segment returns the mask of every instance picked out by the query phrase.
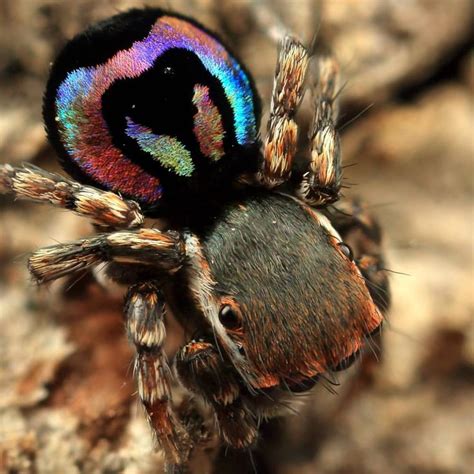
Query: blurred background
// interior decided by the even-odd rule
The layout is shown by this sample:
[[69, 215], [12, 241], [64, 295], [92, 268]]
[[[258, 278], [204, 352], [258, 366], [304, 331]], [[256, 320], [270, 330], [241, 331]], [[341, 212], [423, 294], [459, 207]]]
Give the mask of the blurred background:
[[[273, 0], [266, 5], [308, 44], [317, 30], [320, 40], [330, 44], [342, 67], [344, 86], [340, 124], [346, 177], [353, 184], [347, 195], [358, 195], [368, 202], [385, 230], [385, 246], [394, 300], [382, 338], [382, 350], [377, 363], [366, 359], [340, 378], [340, 386], [321, 386], [302, 399], [301, 414], [269, 424], [255, 457], [261, 473], [437, 473], [466, 473], [474, 471], [474, 383], [473, 280], [473, 99], [472, 0]], [[152, 452], [151, 437], [138, 405], [130, 364], [132, 353], [125, 338], [121, 316], [122, 296], [86, 278], [74, 284], [65, 280], [39, 291], [30, 281], [25, 266], [26, 254], [39, 247], [78, 238], [91, 232], [90, 224], [68, 212], [0, 197], [0, 473], [161, 473], [161, 456]], [[29, 162], [58, 172], [54, 154], [46, 141], [41, 118], [42, 92], [52, 60], [66, 40], [94, 21], [143, 3], [123, 0], [0, 0], [0, 162]], [[166, 7], [194, 17], [223, 35], [254, 74], [267, 114], [277, 49], [263, 32], [262, 21], [256, 21], [249, 0], [181, 0], [164, 2], [149, 0], [146, 5]], [[215, 472], [252, 472], [250, 461], [231, 462], [232, 452]], [[303, 126], [309, 122], [310, 108], [305, 101], [300, 116]]]

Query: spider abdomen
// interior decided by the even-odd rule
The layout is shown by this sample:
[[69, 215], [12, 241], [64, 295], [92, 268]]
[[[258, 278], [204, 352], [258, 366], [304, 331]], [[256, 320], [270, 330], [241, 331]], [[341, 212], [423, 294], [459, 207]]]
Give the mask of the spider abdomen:
[[251, 79], [245, 70], [214, 35], [192, 20], [156, 9], [144, 9], [120, 14], [87, 30], [70, 41], [53, 65], [45, 96], [44, 113], [48, 134], [67, 170], [81, 180], [122, 194], [148, 206], [162, 202], [163, 198], [189, 197], [190, 192], [204, 190], [248, 170], [254, 166], [259, 114], [258, 100]]

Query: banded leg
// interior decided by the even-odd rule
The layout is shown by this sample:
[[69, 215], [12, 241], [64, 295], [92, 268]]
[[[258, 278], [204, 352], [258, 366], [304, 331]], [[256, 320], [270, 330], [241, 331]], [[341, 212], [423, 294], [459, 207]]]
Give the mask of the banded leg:
[[136, 349], [135, 366], [135, 374], [137, 379], [139, 395], [146, 412], [147, 417], [159, 444], [165, 453], [167, 463], [172, 466], [181, 466], [187, 462], [192, 448], [192, 439], [172, 406], [172, 398], [170, 384], [172, 376], [163, 348], [166, 333], [164, 323], [165, 309], [163, 296], [155, 283], [149, 282], [135, 285], [131, 287], [126, 297], [125, 314], [128, 337]]
[[304, 172], [296, 192], [304, 201], [313, 206], [323, 206], [338, 200], [341, 186], [342, 176], [340, 144], [339, 134], [336, 129], [338, 113], [337, 95], [340, 89], [339, 67], [335, 59], [329, 55], [324, 55], [317, 58], [316, 67], [317, 71], [314, 78], [313, 90], [314, 115], [309, 137], [311, 152], [311, 157], [307, 168]]
[[298, 126], [293, 118], [300, 104], [304, 94], [304, 85], [309, 59], [308, 51], [300, 42], [293, 37], [287, 35], [282, 42], [276, 69], [272, 95], [270, 115], [266, 138], [264, 143], [262, 168], [259, 173], [259, 180], [266, 186], [271, 188], [279, 185], [289, 179], [293, 160], [296, 152], [298, 133]]
[[74, 273], [87, 270], [101, 263], [108, 263], [131, 264], [142, 268], [152, 274], [161, 273], [173, 273], [181, 267], [185, 257], [185, 246], [184, 241], [180, 233], [173, 231], [162, 232], [158, 230], [143, 228], [135, 231], [117, 231], [71, 242], [52, 246], [41, 249], [32, 254], [28, 263], [29, 270], [37, 283], [44, 283]]
[[137, 202], [125, 200], [115, 193], [100, 190], [90, 186], [86, 186], [57, 174], [48, 172], [32, 165], [25, 165], [21, 167], [16, 167], [6, 164], [0, 166], [0, 194], [13, 194], [16, 198], [39, 202], [49, 203], [61, 208], [69, 209], [77, 214], [90, 218], [97, 225], [109, 228], [135, 228], [143, 224], [144, 217]]

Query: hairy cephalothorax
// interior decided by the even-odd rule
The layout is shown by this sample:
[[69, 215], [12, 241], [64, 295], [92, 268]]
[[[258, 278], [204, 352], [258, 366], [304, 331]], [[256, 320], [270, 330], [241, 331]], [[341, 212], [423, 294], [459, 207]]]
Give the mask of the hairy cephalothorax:
[[[382, 263], [380, 228], [358, 201], [333, 206], [340, 196], [342, 175], [337, 120], [337, 96], [340, 91], [338, 65], [329, 54], [315, 54], [290, 35], [283, 38], [277, 65], [267, 133], [262, 143], [259, 138], [260, 104], [250, 75], [215, 35], [191, 19], [158, 9], [141, 9], [119, 14], [86, 30], [68, 43], [53, 65], [44, 100], [44, 114], [48, 135], [72, 180], [29, 165], [22, 167], [0, 166], [0, 192], [65, 208], [91, 219], [98, 232], [89, 238], [41, 249], [29, 258], [29, 269], [38, 284], [91, 269], [105, 261], [109, 277], [129, 287], [124, 308], [128, 337], [136, 349], [135, 370], [141, 400], [170, 468], [185, 467], [195, 446], [209, 438], [196, 410], [175, 410], [170, 386], [178, 381], [194, 399], [211, 408], [223, 444], [242, 449], [256, 444], [260, 419], [281, 414], [297, 393], [310, 390], [322, 374], [347, 368], [373, 333], [380, 328], [388, 302], [388, 282]], [[308, 87], [313, 95], [314, 114], [305, 161], [294, 167], [298, 134], [295, 114]], [[166, 319], [165, 302], [186, 331], [188, 340], [170, 362], [163, 352]], [[145, 216], [166, 217], [168, 231], [144, 227]]]

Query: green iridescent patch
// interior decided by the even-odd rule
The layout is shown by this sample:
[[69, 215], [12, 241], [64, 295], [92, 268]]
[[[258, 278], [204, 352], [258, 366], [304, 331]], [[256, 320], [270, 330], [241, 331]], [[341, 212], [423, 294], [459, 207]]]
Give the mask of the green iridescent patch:
[[137, 124], [130, 118], [126, 116], [127, 124], [126, 133], [131, 138], [135, 140], [143, 151], [150, 155], [156, 160], [165, 168], [174, 172], [180, 176], [190, 177], [195, 169], [191, 154], [181, 142], [175, 138], [167, 135], [156, 135], [147, 127]]

